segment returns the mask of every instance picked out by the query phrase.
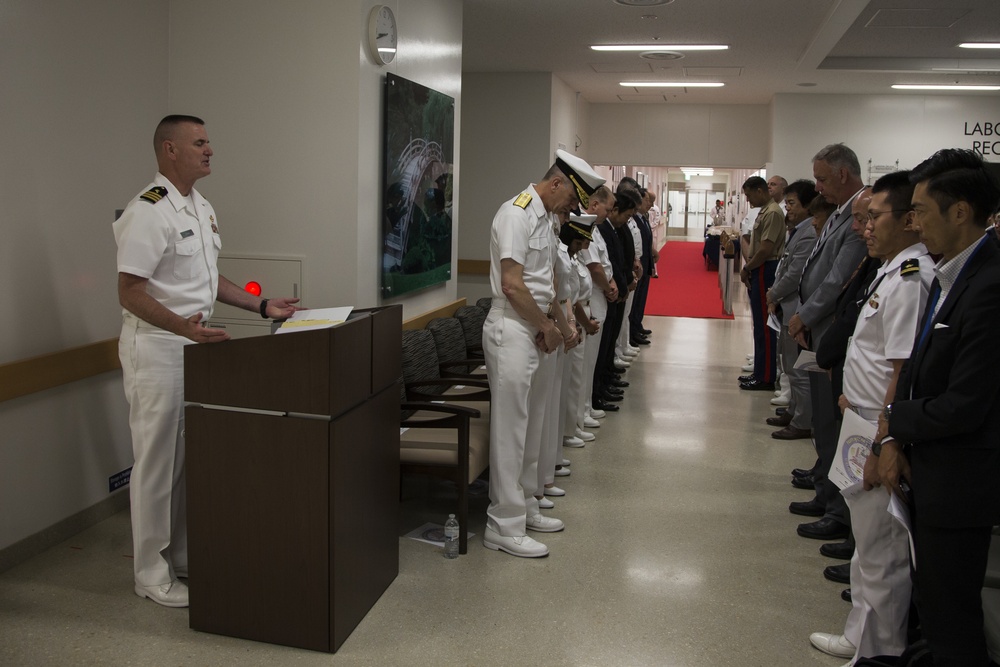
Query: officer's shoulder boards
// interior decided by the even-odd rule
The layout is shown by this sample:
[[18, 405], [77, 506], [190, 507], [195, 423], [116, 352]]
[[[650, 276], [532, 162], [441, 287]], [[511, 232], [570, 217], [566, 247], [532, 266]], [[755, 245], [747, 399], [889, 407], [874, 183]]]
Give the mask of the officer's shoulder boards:
[[920, 268], [918, 258], [912, 258], [904, 261], [901, 265], [900, 274], [904, 276], [914, 273], [918, 273]]
[[155, 186], [138, 197], [143, 200], [154, 204], [161, 200], [168, 192], [166, 188], [162, 186]]
[[532, 194], [526, 193], [522, 193], [514, 200], [513, 205], [521, 208], [525, 209], [532, 200]]

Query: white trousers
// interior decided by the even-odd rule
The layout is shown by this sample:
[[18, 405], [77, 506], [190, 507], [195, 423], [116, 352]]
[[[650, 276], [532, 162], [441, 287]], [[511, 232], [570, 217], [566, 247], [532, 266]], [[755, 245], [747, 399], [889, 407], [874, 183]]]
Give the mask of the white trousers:
[[141, 586], [165, 585], [176, 578], [176, 569], [187, 570], [186, 496], [184, 477], [183, 349], [186, 339], [148, 325], [130, 315], [125, 315], [119, 345], [119, 355], [123, 371], [124, 391], [130, 407], [129, 420], [132, 436], [134, 463], [130, 480], [131, 516], [135, 583]]
[[604, 294], [595, 287], [590, 301], [590, 316], [597, 321], [602, 328], [596, 335], [590, 336], [584, 351], [583, 385], [582, 392], [584, 400], [583, 405], [578, 414], [576, 423], [583, 429], [584, 423], [584, 417], [588, 415], [592, 405], [592, 400], [594, 377], [603, 328], [607, 315], [607, 302]]
[[537, 470], [544, 418], [554, 372], [555, 356], [541, 352], [534, 341], [537, 331], [518, 316], [506, 301], [504, 306], [493, 305], [484, 325], [483, 344], [491, 395], [490, 442], [490, 505], [487, 511], [487, 526], [504, 536], [521, 536], [526, 534], [526, 516], [539, 513], [536, 495], [538, 482]]
[[542, 495], [544, 485], [554, 483], [554, 474], [556, 464], [561, 461], [562, 435], [561, 413], [560, 409], [565, 391], [563, 380], [564, 370], [568, 365], [568, 356], [561, 347], [557, 351], [548, 356], [556, 357], [551, 373], [553, 377], [550, 386], [546, 411], [543, 420], [542, 437], [539, 450], [538, 477], [536, 496]]
[[852, 663], [862, 657], [872, 657], [878, 655], [899, 655], [907, 646], [907, 624], [911, 593], [908, 537], [905, 529], [888, 513], [889, 497], [881, 487], [846, 500], [851, 512], [852, 528], [856, 542], [856, 549], [851, 561], [851, 586], [852, 608], [845, 625], [845, 637], [858, 648]]
[[565, 436], [574, 436], [577, 428], [584, 430], [581, 415], [585, 405], [583, 392], [584, 384], [584, 367], [586, 352], [586, 348], [592, 341], [584, 334], [580, 344], [564, 355], [566, 358], [561, 378], [562, 388], [560, 407], [560, 435]]
[[624, 308], [624, 316], [618, 339], [616, 343], [615, 352], [618, 357], [624, 357], [624, 352], [628, 349], [630, 342], [629, 314], [631, 310], [635, 294], [635, 290], [628, 293]]

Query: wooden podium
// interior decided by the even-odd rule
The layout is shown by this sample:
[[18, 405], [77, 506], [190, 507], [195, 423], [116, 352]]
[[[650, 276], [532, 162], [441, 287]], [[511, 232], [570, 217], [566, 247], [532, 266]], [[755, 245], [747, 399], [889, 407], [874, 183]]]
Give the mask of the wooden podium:
[[185, 347], [185, 390], [186, 408], [186, 464], [189, 546], [190, 627], [194, 630], [334, 653], [398, 574], [399, 419], [402, 307], [355, 310], [347, 322], [329, 329], [243, 339]]

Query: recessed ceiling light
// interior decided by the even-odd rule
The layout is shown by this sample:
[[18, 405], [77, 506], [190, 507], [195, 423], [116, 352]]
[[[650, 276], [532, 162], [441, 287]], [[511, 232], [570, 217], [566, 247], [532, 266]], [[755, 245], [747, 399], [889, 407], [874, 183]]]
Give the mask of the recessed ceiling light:
[[812, 82], [801, 82], [803, 83], [799, 83], [795, 84], [796, 86], [801, 87], [813, 87], [817, 86], [817, 84]]
[[640, 58], [657, 61], [664, 61], [675, 60], [684, 58], [684, 54], [676, 51], [666, 51], [658, 50], [656, 51], [649, 51], [640, 53]]
[[960, 43], [958, 48], [975, 49], [1000, 49], [1000, 43]]
[[596, 51], [617, 51], [626, 52], [659, 51], [667, 50], [674, 51], [694, 51], [725, 50], [729, 49], [728, 45], [701, 45], [661, 44], [645, 45], [593, 45], [589, 48]]
[[636, 81], [632, 82], [624, 81], [619, 84], [624, 87], [668, 87], [691, 88], [709, 88], [722, 87], [726, 84], [719, 82], [668, 82]]
[[904, 90], [941, 90], [964, 91], [1000, 91], [1000, 85], [978, 85], [916, 84], [896, 84], [891, 86], [893, 89]]
[[617, 4], [625, 6], [647, 7], [652, 6], [664, 5], [672, 3], [674, 0], [612, 0]]

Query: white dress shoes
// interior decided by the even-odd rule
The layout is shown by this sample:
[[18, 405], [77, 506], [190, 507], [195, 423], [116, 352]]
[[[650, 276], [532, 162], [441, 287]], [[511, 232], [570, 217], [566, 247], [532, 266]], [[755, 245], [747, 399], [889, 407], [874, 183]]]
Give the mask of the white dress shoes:
[[753, 372], [754, 370], [754, 365], [752, 361], [749, 362], [741, 367], [741, 370], [747, 372]]
[[573, 436], [564, 436], [562, 445], [565, 447], [576, 448], [584, 447], [584, 442], [581, 438]]
[[182, 582], [176, 580], [159, 586], [145, 586], [135, 585], [135, 592], [139, 597], [150, 599], [163, 606], [178, 608], [189, 606], [189, 591], [187, 586]]
[[563, 496], [566, 494], [564, 490], [560, 488], [555, 486], [545, 487], [544, 486], [543, 493], [546, 496], [551, 496], [556, 497]]
[[790, 394], [782, 394], [771, 399], [770, 402], [772, 405], [786, 407], [790, 404]]
[[842, 635], [818, 632], [810, 634], [810, 642], [814, 647], [827, 654], [843, 658], [850, 658], [854, 656], [857, 648], [852, 644]]
[[576, 429], [575, 433], [575, 437], [579, 439], [584, 442], [595, 441], [596, 437], [593, 433], [581, 430], [582, 429]]
[[487, 525], [484, 535], [483, 543], [486, 548], [506, 552], [515, 556], [531, 558], [547, 556], [549, 552], [546, 546], [526, 535], [513, 537], [500, 535]]
[[589, 416], [594, 419], [602, 419], [606, 417], [606, 413], [604, 410], [590, 409], [589, 412]]
[[555, 503], [549, 499], [543, 496], [541, 499], [538, 499], [538, 505], [540, 509], [551, 509], [555, 507]]
[[564, 466], [555, 469], [554, 474], [555, 477], [567, 477], [571, 475], [571, 471], [569, 467]]
[[567, 467], [571, 465], [571, 461], [567, 459], [563, 458], [560, 463], [559, 465], [564, 466], [562, 467]]
[[551, 517], [547, 517], [539, 513], [533, 516], [527, 517], [526, 522], [527, 529], [541, 532], [558, 532], [564, 530], [564, 524], [561, 520]]
[[583, 426], [586, 428], [598, 428], [601, 426], [600, 422], [596, 419], [588, 415], [585, 415], [583, 421]]

